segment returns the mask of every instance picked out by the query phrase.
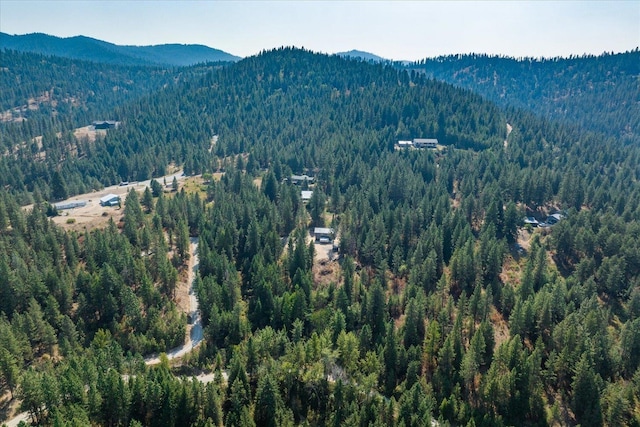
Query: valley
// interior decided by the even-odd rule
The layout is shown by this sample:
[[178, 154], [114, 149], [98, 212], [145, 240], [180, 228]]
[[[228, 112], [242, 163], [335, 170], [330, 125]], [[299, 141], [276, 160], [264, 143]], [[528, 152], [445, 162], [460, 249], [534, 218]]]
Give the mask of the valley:
[[[567, 113], [554, 120], [549, 102], [527, 89], [525, 66], [513, 59], [510, 67], [485, 56], [445, 58], [410, 65], [357, 60], [284, 46], [226, 64], [203, 64], [177, 69], [127, 64], [96, 64], [16, 52], [1, 57], [2, 66], [15, 75], [33, 76], [33, 84], [0, 93], [3, 111], [37, 98], [43, 84], [72, 89], [80, 103], [26, 110], [22, 121], [2, 121], [0, 175], [0, 419], [44, 425], [149, 426], [293, 425], [490, 426], [638, 425], [640, 409], [640, 157], [634, 126], [640, 116], [629, 93], [612, 89], [611, 81], [626, 88], [640, 74], [633, 66], [638, 52], [572, 60], [571, 72], [559, 73], [556, 61], [536, 61], [536, 76], [550, 88], [590, 94], [563, 105]], [[517, 101], [496, 101], [481, 76], [491, 71]], [[120, 125], [96, 135], [85, 126], [97, 117], [112, 117]], [[105, 90], [134, 81], [147, 83], [126, 94]], [[415, 141], [435, 148], [404, 148], [398, 141]], [[606, 117], [626, 113], [605, 132]], [[582, 66], [591, 80], [578, 81]]]

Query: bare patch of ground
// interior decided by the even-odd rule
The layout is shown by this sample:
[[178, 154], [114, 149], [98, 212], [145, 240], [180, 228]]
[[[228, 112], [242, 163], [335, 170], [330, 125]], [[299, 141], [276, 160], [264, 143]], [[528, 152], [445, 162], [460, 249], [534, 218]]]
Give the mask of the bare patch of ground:
[[328, 244], [324, 244], [314, 241], [314, 264], [320, 263], [324, 261], [332, 261], [338, 257], [333, 250], [333, 244], [329, 243]]
[[98, 200], [93, 200], [84, 207], [61, 211], [60, 215], [52, 218], [54, 223], [69, 231], [79, 231], [90, 230], [106, 228], [111, 218], [117, 225], [123, 215], [123, 209], [116, 207], [101, 207]]
[[508, 147], [508, 138], [513, 129], [513, 128], [508, 122], [506, 125], [506, 137], [503, 144], [505, 149]]
[[533, 234], [528, 232], [526, 229], [520, 229], [518, 232], [517, 240], [517, 244], [526, 252], [528, 253], [530, 249], [530, 245]]
[[317, 287], [322, 287], [331, 283], [337, 284], [340, 280], [341, 274], [340, 266], [337, 260], [329, 261], [328, 259], [324, 259], [314, 263], [312, 270], [314, 281]]
[[97, 135], [106, 135], [107, 130], [96, 130], [93, 125], [87, 126], [75, 129], [73, 133], [75, 138], [79, 140], [86, 138], [90, 142], [95, 142]]
[[211, 139], [210, 144], [211, 144], [209, 150], [208, 148], [209, 153], [211, 153], [213, 149], [216, 144], [218, 139], [218, 135], [214, 135]]
[[[109, 194], [114, 194], [121, 197], [122, 206], [124, 206], [124, 201], [128, 192], [132, 189], [140, 193], [148, 186], [150, 186], [150, 180], [124, 185], [115, 185], [96, 191], [75, 196], [59, 203], [77, 202], [81, 201], [86, 202], [86, 206], [65, 210], [59, 211], [60, 215], [51, 219], [57, 224], [67, 230], [83, 231], [106, 227], [112, 217], [114, 222], [118, 223], [123, 214], [123, 209], [116, 207], [104, 207], [100, 205], [100, 198]], [[162, 184], [166, 178], [167, 183], [172, 183], [174, 177], [181, 183], [188, 179], [179, 171], [176, 173], [155, 179]], [[28, 205], [22, 209], [29, 210], [33, 208], [33, 205]], [[195, 176], [190, 178], [197, 179]]]
[[323, 244], [316, 241], [310, 235], [308, 238], [308, 243], [314, 242], [314, 261], [312, 271], [315, 285], [327, 285], [332, 282], [337, 284], [339, 282], [341, 275], [341, 270], [338, 261], [338, 255], [333, 249], [334, 245], [338, 245], [338, 239], [334, 240], [334, 244]]
[[501, 344], [509, 339], [509, 329], [506, 321], [500, 312], [495, 309], [495, 307], [491, 307], [490, 316], [490, 320], [494, 330], [495, 348], [497, 349]]
[[507, 256], [503, 264], [503, 267], [499, 277], [502, 283], [509, 284], [515, 287], [519, 286], [520, 281], [521, 271], [521, 267], [519, 263], [512, 256]]

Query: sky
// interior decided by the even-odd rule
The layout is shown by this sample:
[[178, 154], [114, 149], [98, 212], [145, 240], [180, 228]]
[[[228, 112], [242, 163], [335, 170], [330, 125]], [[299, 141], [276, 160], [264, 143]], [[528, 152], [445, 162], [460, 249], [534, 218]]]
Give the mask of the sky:
[[618, 1], [380, 1], [293, 1], [131, 0], [123, 1], [82, 0], [62, 1], [0, 0], [0, 31], [11, 34], [44, 33], [60, 37], [82, 35], [121, 45], [152, 45], [168, 43], [202, 44], [239, 56], [250, 56], [263, 50], [284, 46], [303, 47], [317, 52], [334, 53], [355, 49], [373, 53], [388, 59], [411, 60], [450, 54], [479, 53], [517, 57], [551, 57], [628, 51], [640, 46], [640, 0]]

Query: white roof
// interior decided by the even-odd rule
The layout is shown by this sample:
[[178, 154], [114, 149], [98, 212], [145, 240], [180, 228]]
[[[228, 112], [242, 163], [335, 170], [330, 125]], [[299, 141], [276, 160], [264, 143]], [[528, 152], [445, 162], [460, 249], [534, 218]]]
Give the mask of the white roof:
[[108, 194], [99, 199], [101, 203], [107, 202], [114, 199], [119, 199], [119, 196], [114, 194]]
[[315, 227], [314, 230], [314, 234], [333, 234], [334, 230], [331, 228]]
[[291, 175], [291, 179], [294, 180], [298, 180], [302, 181], [307, 180], [311, 181], [315, 178], [309, 176], [305, 174], [306, 175]]
[[414, 138], [413, 142], [416, 143], [433, 143], [437, 144], [438, 142], [438, 140], [433, 138]]
[[301, 192], [301, 197], [303, 200], [307, 200], [311, 199], [313, 192], [314, 191], [308, 190], [304, 190], [302, 191]]

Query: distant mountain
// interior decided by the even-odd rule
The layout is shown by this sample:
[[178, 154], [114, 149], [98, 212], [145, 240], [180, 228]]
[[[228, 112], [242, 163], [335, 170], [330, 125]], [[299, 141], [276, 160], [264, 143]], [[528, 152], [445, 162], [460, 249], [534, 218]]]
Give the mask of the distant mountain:
[[356, 50], [349, 50], [351, 51], [335, 53], [336, 55], [349, 58], [360, 59], [365, 61], [380, 62], [384, 62], [388, 61], [388, 60], [372, 53]]
[[407, 69], [424, 72], [427, 76], [476, 92], [500, 105], [525, 109], [552, 120], [568, 122], [586, 129], [620, 137], [629, 140], [640, 141], [640, 93], [637, 88], [640, 75], [640, 52], [637, 48], [629, 52], [596, 56], [588, 55], [578, 57], [542, 59], [501, 57], [475, 54], [445, 56], [427, 59], [411, 65]]
[[29, 52], [104, 63], [123, 65], [155, 65], [184, 66], [207, 62], [234, 62], [242, 58], [240, 58], [220, 50], [201, 45], [166, 44], [151, 46], [122, 46], [83, 36], [64, 38], [38, 33], [19, 35], [11, 35], [4, 33], [0, 33], [0, 49], [10, 49], [25, 52]]

